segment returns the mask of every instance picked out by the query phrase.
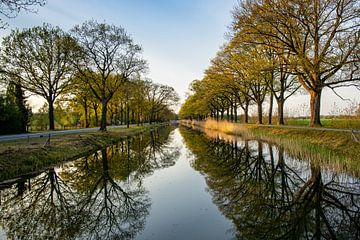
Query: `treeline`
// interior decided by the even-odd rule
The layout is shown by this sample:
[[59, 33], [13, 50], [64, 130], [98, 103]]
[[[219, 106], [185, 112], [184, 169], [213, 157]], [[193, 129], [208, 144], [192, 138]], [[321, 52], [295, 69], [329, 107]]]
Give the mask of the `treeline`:
[[[1, 93], [2, 106], [10, 112], [16, 112], [18, 107], [22, 116], [14, 119], [26, 119], [26, 125], [9, 132], [18, 132], [25, 131], [28, 124], [30, 114], [22, 109], [29, 109], [26, 103], [24, 92], [42, 97], [47, 102], [39, 113], [34, 114], [32, 124], [40, 128], [47, 126], [53, 131], [57, 127], [81, 127], [100, 126], [100, 130], [106, 130], [107, 124], [127, 124], [134, 123], [141, 124], [145, 122], [165, 121], [174, 118], [174, 113], [171, 108], [180, 99], [172, 87], [155, 83], [143, 77], [148, 69], [147, 63], [141, 56], [142, 50], [141, 46], [135, 43], [122, 27], [90, 20], [75, 26], [68, 33], [58, 27], [47, 24], [23, 30], [16, 29], [3, 39], [0, 56], [2, 83], [6, 92]], [[15, 103], [21, 101], [23, 106], [17, 105], [8, 100], [9, 86], [14, 86], [22, 91], [21, 95], [12, 94]], [[5, 132], [4, 126], [14, 126], [16, 120], [8, 118], [7, 123], [1, 125], [1, 133]], [[44, 112], [48, 112], [47, 123], [44, 122]]]
[[263, 124], [263, 105], [266, 100], [269, 104], [268, 117], [268, 123], [271, 124], [274, 102], [277, 102], [277, 124], [284, 124], [284, 104], [295, 92], [304, 91], [310, 95], [310, 126], [321, 126], [320, 113], [321, 93], [324, 88], [330, 88], [337, 94], [336, 89], [340, 87], [355, 86], [360, 87], [359, 34], [360, 10], [358, 0], [307, 0], [303, 1], [287, 0], [260, 1], [256, 0], [240, 1], [233, 11], [233, 21], [230, 29], [229, 40], [220, 50], [211, 62], [211, 66], [205, 71], [204, 79], [192, 81], [190, 88], [192, 93], [186, 100], [181, 109], [179, 114], [181, 118], [200, 119], [211, 117], [218, 120], [226, 118], [232, 121], [238, 121], [239, 109], [243, 112], [245, 124], [249, 121], [249, 106], [253, 105], [257, 106], [257, 120], [258, 124]]

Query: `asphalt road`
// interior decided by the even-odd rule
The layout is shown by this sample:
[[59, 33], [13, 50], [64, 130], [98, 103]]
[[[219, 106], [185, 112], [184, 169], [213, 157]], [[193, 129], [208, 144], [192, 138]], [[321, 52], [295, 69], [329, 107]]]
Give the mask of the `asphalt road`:
[[[90, 132], [99, 130], [99, 127], [94, 128], [89, 128], [77, 129], [69, 130], [51, 131], [35, 133], [14, 134], [12, 135], [0, 135], [0, 142], [3, 141], [18, 140], [22, 139], [35, 138], [44, 137], [48, 137], [49, 133], [51, 136], [60, 135], [73, 134]], [[108, 129], [115, 128], [126, 128], [126, 125], [123, 125], [119, 126], [107, 126]], [[135, 124], [131, 124], [130, 126], [134, 125]]]

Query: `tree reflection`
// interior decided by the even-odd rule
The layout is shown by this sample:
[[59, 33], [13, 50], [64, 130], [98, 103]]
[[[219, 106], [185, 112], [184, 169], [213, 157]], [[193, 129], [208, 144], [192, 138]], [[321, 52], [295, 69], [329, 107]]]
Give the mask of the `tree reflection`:
[[120, 143], [99, 151], [75, 161], [66, 164], [60, 168], [52, 168], [37, 176], [32, 176], [28, 179], [19, 178], [0, 191], [1, 199], [0, 209], [1, 225], [7, 232], [7, 237], [13, 239], [133, 239], [137, 233], [143, 229], [151, 205], [151, 201], [147, 192], [142, 185], [142, 179], [157, 169], [173, 165], [179, 155], [179, 148], [170, 146], [171, 137], [170, 133], [172, 129], [164, 129], [148, 134], [126, 139]]
[[283, 148], [262, 142], [254, 141], [240, 141], [230, 140], [226, 142], [217, 138], [209, 139], [200, 133], [185, 129], [181, 129], [181, 133], [188, 147], [196, 157], [193, 163], [194, 168], [200, 171], [205, 175], [213, 200], [224, 214], [231, 219], [236, 227], [236, 236], [241, 239], [360, 239], [360, 181], [344, 174], [337, 174], [325, 169], [314, 162], [299, 161], [287, 155]]
[[[2, 224], [5, 228], [11, 230], [7, 232], [9, 239], [22, 239], [25, 235], [30, 239], [47, 239], [51, 237], [58, 238], [62, 237], [69, 238], [76, 227], [74, 224], [74, 217], [76, 214], [76, 208], [73, 201], [75, 198], [72, 191], [69, 187], [58, 175], [53, 167], [39, 176], [33, 179], [31, 183], [31, 190], [26, 191], [22, 180], [13, 188], [8, 190], [7, 197], [2, 204], [0, 216], [2, 220]], [[68, 229], [69, 231], [62, 231], [59, 229]]]
[[108, 153], [106, 148], [101, 151], [101, 157], [102, 169], [101, 174], [92, 186], [89, 186], [84, 198], [79, 203], [79, 213], [81, 217], [78, 221], [83, 222], [80, 237], [86, 239], [131, 239], [144, 227], [146, 216], [149, 214], [150, 200], [146, 192], [142, 186], [134, 187], [130, 184], [122, 182], [116, 182], [110, 173]]

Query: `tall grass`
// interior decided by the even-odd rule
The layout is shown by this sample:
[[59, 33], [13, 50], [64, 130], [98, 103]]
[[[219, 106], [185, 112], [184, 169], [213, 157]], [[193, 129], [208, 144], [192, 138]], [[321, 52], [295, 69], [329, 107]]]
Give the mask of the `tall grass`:
[[208, 133], [210, 137], [217, 135], [212, 131], [217, 131], [229, 134], [241, 135], [244, 138], [261, 140], [283, 146], [290, 154], [300, 159], [306, 159], [324, 164], [328, 167], [336, 171], [346, 171], [353, 174], [353, 175], [360, 176], [360, 163], [357, 158], [360, 154], [360, 144], [352, 140], [349, 134], [338, 132], [318, 131], [303, 129], [293, 129], [271, 128], [262, 126], [238, 124], [225, 121], [208, 120], [204, 122], [195, 122], [197, 121], [188, 122], [188, 125], [199, 128]]

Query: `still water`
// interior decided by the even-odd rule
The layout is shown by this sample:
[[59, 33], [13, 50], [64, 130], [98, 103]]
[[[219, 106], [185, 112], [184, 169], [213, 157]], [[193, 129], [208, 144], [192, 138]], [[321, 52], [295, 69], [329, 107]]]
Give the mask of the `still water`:
[[129, 138], [112, 146], [71, 162], [37, 173], [15, 178], [0, 184], [0, 239], [360, 239], [360, 183], [358, 178], [341, 170], [319, 165], [310, 159], [298, 159], [281, 148], [262, 142], [223, 137], [218, 134], [209, 135], [185, 128], [162, 128], [147, 134]]

